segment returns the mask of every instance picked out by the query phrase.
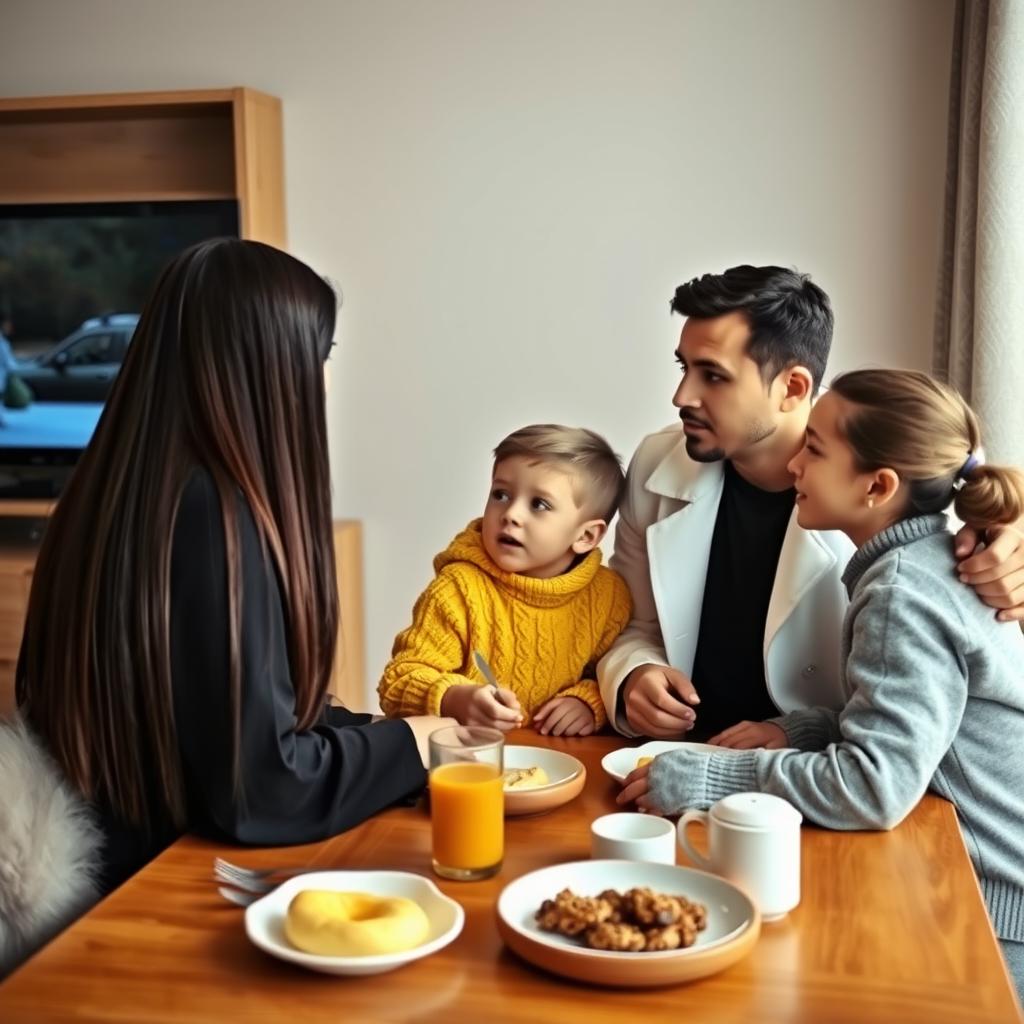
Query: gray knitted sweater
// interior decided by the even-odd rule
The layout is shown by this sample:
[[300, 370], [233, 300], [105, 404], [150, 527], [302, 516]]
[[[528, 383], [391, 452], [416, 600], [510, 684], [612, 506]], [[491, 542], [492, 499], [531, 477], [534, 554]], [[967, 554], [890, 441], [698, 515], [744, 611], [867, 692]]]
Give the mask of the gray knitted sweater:
[[681, 750], [660, 756], [651, 766], [649, 780], [651, 798], [664, 812], [707, 806], [733, 792], [760, 790], [786, 798], [812, 822], [835, 829], [889, 829], [901, 822], [928, 789], [953, 802], [999, 938], [1024, 941], [1024, 636], [1016, 623], [1001, 624], [970, 588], [958, 582], [944, 515], [906, 519], [874, 537], [855, 553], [842, 577], [852, 599], [844, 623], [842, 658], [845, 707], [839, 712], [819, 708], [797, 711], [776, 719], [795, 749], [746, 751], [707, 755]]

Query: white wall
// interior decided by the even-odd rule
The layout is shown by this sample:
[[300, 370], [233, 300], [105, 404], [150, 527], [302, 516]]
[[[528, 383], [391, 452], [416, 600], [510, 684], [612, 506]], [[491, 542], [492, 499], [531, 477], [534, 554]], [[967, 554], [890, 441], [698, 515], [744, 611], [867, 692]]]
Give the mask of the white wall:
[[249, 85], [283, 97], [285, 114], [288, 219], [292, 250], [342, 285], [345, 297], [330, 403], [336, 513], [363, 518], [366, 534], [369, 690], [441, 546], [483, 506], [493, 444], [527, 421], [556, 420], [601, 429], [626, 457], [642, 434], [672, 420], [673, 352], [679, 325], [666, 314], [672, 288], [692, 275], [742, 262], [778, 262], [810, 271], [832, 296], [838, 319], [832, 371], [878, 362], [927, 367], [940, 232], [953, 0], [633, 0], [629, 3], [598, 0], [303, 0], [4, 0], [0, 13], [0, 94], [12, 95]]

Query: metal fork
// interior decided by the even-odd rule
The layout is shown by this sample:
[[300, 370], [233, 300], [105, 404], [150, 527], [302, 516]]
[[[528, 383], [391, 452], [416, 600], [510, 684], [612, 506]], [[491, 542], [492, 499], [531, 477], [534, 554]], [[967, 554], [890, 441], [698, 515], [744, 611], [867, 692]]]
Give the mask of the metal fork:
[[247, 907], [257, 900], [261, 898], [261, 894], [245, 892], [224, 886], [218, 886], [218, 893], [228, 901], [242, 907]]
[[259, 894], [264, 894], [274, 889], [282, 880], [318, 869], [305, 867], [279, 867], [264, 869], [252, 869], [243, 867], [219, 858], [214, 859], [214, 875], [217, 880], [225, 882], [236, 888]]

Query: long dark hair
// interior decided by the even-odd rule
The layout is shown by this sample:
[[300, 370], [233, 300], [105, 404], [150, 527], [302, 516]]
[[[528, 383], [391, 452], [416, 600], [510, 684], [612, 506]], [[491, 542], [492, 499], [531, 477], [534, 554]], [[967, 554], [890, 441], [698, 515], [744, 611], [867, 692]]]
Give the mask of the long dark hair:
[[246, 501], [281, 582], [298, 725], [307, 728], [320, 712], [334, 656], [338, 613], [331, 521], [323, 365], [332, 343], [338, 301], [331, 287], [302, 262], [264, 243], [219, 238], [187, 249], [165, 269], [147, 303], [99, 423], [50, 520], [37, 560], [17, 676], [17, 704], [71, 781], [90, 799], [103, 800], [125, 821], [142, 825], [153, 820], [152, 791], [177, 825], [185, 822], [185, 800], [173, 713], [169, 641], [171, 548], [180, 496], [192, 470], [203, 466], [213, 479], [221, 502], [227, 561], [230, 678], [236, 767], [239, 741], [241, 587], [238, 531], [240, 501]]

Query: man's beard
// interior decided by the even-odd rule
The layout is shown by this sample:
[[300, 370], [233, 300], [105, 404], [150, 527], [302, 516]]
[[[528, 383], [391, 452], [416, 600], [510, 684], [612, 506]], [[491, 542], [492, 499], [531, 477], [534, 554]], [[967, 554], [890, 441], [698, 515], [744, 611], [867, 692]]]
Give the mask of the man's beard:
[[[699, 463], [712, 463], [731, 457], [722, 447], [700, 448], [701, 441], [700, 437], [686, 436], [685, 445], [687, 453], [692, 460]], [[747, 427], [745, 440], [737, 447], [736, 452], [742, 451], [759, 443], [774, 434], [777, 428], [774, 424], [756, 420]], [[696, 417], [684, 416], [682, 410], [679, 417], [684, 423], [688, 422], [697, 423], [710, 429], [710, 424]]]
[[717, 447], [703, 450], [697, 447], [700, 439], [688, 436], [685, 442], [686, 452], [693, 461], [701, 463], [710, 463], [720, 461], [726, 457], [723, 449]]

